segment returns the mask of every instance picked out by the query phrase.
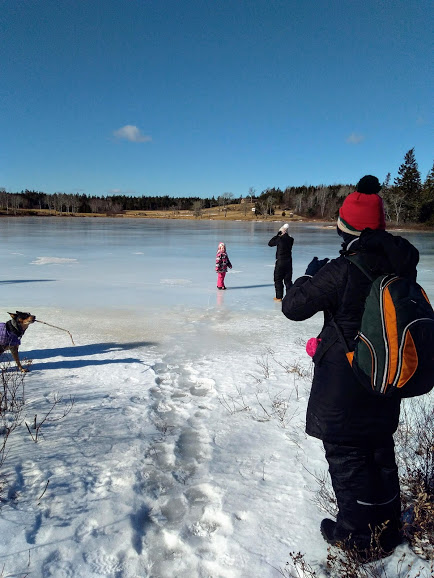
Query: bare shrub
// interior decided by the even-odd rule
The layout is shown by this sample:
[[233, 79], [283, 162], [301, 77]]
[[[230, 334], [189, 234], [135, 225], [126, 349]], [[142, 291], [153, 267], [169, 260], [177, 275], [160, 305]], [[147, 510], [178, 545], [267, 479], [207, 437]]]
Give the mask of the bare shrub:
[[244, 397], [240, 387], [236, 386], [237, 395], [222, 395], [218, 397], [218, 400], [223, 407], [232, 415], [239, 412], [248, 411], [251, 409], [244, 399]]
[[[24, 392], [24, 381], [27, 374], [15, 370], [9, 361], [4, 361], [0, 366], [1, 387], [0, 396], [0, 468], [3, 465], [7, 455], [7, 444], [9, 439], [12, 434], [21, 424], [23, 420], [22, 414], [24, 406], [25, 397]], [[0, 482], [0, 497], [2, 492], [4, 484]]]
[[318, 486], [318, 488], [313, 491], [313, 496], [312, 501], [320, 510], [333, 517], [336, 518], [338, 511], [337, 501], [332, 487], [329, 475], [327, 471], [322, 471], [318, 473], [313, 473], [303, 466], [306, 471], [314, 478]]
[[[11, 362], [5, 360], [0, 366], [1, 381], [0, 402], [0, 414], [2, 415], [20, 410], [23, 406], [25, 401], [24, 396], [24, 379], [26, 374], [17, 371], [11, 366]], [[25, 365], [27, 369], [31, 365], [31, 361], [28, 360]]]
[[[256, 390], [254, 394], [255, 400], [247, 402], [240, 387], [236, 386], [236, 394], [219, 395], [218, 399], [221, 404], [231, 415], [239, 412], [248, 411], [253, 419], [260, 421], [276, 420], [281, 428], [287, 428], [289, 424], [298, 413], [298, 408], [292, 411], [290, 402], [293, 390], [298, 401], [299, 397], [299, 380], [307, 377], [310, 372], [304, 368], [303, 364], [297, 360], [292, 363], [286, 363], [278, 360], [275, 353], [270, 347], [257, 358], [256, 363], [260, 369], [259, 375], [248, 373], [256, 385]], [[288, 374], [292, 374], [294, 378], [294, 386], [287, 396], [285, 389], [277, 393], [272, 393], [271, 386], [266, 383], [273, 374], [273, 364], [278, 366]]]
[[274, 363], [280, 367], [288, 374], [293, 374], [293, 386], [296, 393], [296, 398], [298, 402], [299, 398], [299, 379], [304, 380], [312, 377], [312, 366], [308, 370], [301, 361], [297, 359], [289, 363], [280, 361], [275, 355], [275, 352], [270, 348], [268, 348], [267, 351]]
[[273, 361], [283, 369], [287, 373], [291, 374], [295, 374], [300, 378], [304, 379], [310, 376], [310, 370], [305, 368], [304, 364], [298, 359], [290, 363], [282, 362], [277, 359], [274, 352], [271, 348], [267, 348], [267, 352], [271, 357]]
[[265, 379], [269, 379], [270, 373], [269, 358], [267, 354], [263, 354], [258, 358], [257, 358], [256, 362], [262, 370], [263, 376]]
[[[396, 564], [396, 568], [387, 572], [385, 563], [382, 558], [367, 562], [366, 556], [362, 556], [360, 552], [354, 548], [335, 548], [330, 546], [328, 549], [327, 560], [327, 575], [333, 578], [427, 578], [433, 577], [434, 563], [432, 562], [429, 568], [421, 566], [414, 568], [414, 562], [408, 562], [405, 552], [399, 559]], [[289, 578], [316, 578], [318, 575], [312, 565], [305, 559], [305, 555], [300, 552], [290, 552], [289, 556], [291, 561], [286, 562], [285, 568], [275, 568], [282, 577]], [[374, 556], [381, 556], [377, 549], [373, 547], [370, 553]]]
[[434, 554], [434, 429], [432, 425], [434, 420], [434, 406], [429, 396], [406, 400], [402, 405], [401, 418], [399, 427], [396, 436], [397, 450], [397, 460], [400, 471], [401, 495], [403, 507], [403, 529], [404, 535], [415, 552], [426, 559], [432, 559]]
[[313, 568], [305, 559], [304, 555], [300, 552], [290, 552], [289, 555], [291, 559], [291, 562], [286, 562], [285, 568], [274, 568], [278, 571], [280, 575], [286, 578], [315, 578], [317, 575]]
[[254, 415], [259, 421], [268, 421], [274, 419], [278, 421], [279, 427], [286, 428], [298, 412], [298, 408], [291, 412], [289, 412], [290, 406], [290, 397], [286, 397], [282, 395], [282, 392], [272, 395], [269, 390], [257, 389], [255, 396], [256, 400], [263, 413]]
[[360, 551], [353, 546], [347, 547], [343, 544], [341, 548], [328, 547], [327, 566], [329, 570], [330, 576], [338, 578], [426, 578], [432, 577], [433, 564], [430, 569], [422, 566], [414, 568], [415, 562], [408, 562], [405, 552], [396, 563], [396, 568], [388, 572], [384, 561], [385, 555], [378, 543], [379, 537], [384, 528], [378, 531], [372, 538], [370, 548], [366, 551]]
[[[44, 424], [59, 421], [66, 417], [71, 411], [75, 403], [74, 398], [70, 397], [68, 401], [64, 405], [63, 410], [61, 407], [63, 399], [55, 393], [50, 409], [46, 412], [38, 422], [37, 413], [34, 417], [33, 422], [30, 427], [26, 421], [25, 424], [30, 435], [33, 440], [36, 444], [39, 440], [41, 429]], [[61, 410], [56, 413], [53, 411], [57, 409]]]

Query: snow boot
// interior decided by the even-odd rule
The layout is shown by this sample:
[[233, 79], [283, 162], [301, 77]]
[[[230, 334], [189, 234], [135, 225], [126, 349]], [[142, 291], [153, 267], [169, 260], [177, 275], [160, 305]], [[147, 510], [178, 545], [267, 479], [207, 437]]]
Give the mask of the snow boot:
[[325, 541], [332, 546], [338, 547], [345, 551], [351, 551], [353, 556], [362, 564], [378, 560], [390, 556], [393, 552], [396, 546], [402, 543], [402, 539], [394, 535], [395, 541], [387, 544], [387, 549], [384, 548], [385, 545], [377, 543], [371, 543], [368, 547], [364, 548], [357, 544], [351, 535], [345, 539], [337, 539], [335, 535], [336, 531], [336, 522], [330, 519], [326, 518], [321, 521], [320, 528], [321, 533]]
[[326, 518], [321, 521], [320, 527], [320, 531], [325, 541], [331, 545], [335, 545], [339, 542], [334, 537], [336, 522], [330, 519]]

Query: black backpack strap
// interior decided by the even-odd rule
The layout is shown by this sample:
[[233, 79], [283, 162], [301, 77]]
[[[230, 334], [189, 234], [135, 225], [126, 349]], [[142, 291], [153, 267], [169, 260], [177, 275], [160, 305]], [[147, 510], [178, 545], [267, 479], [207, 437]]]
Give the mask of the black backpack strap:
[[344, 257], [360, 269], [365, 275], [369, 280], [373, 282], [376, 278], [377, 277], [372, 274], [372, 272], [366, 265], [361, 257], [359, 253], [355, 253], [346, 255]]
[[349, 353], [350, 351], [347, 344], [343, 334], [339, 327], [335, 321], [333, 317], [332, 316], [331, 323], [335, 329], [338, 335], [339, 339], [344, 347], [345, 353]]
[[[359, 269], [363, 272], [368, 279], [373, 282], [376, 277], [372, 273], [368, 267], [367, 267], [359, 253], [353, 253], [351, 254], [344, 254], [345, 258], [355, 265]], [[331, 319], [331, 323], [335, 329], [342, 344], [344, 348], [346, 354], [350, 353], [347, 343], [341, 330], [335, 321], [331, 313], [329, 312]]]

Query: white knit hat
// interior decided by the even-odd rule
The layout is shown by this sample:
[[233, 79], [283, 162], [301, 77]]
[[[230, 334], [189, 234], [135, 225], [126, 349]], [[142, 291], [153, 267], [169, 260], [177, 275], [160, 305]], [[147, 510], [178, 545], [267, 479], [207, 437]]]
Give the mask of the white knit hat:
[[287, 223], [283, 225], [279, 230], [279, 232], [281, 232], [283, 234], [287, 232], [289, 227], [289, 223], [288, 225]]

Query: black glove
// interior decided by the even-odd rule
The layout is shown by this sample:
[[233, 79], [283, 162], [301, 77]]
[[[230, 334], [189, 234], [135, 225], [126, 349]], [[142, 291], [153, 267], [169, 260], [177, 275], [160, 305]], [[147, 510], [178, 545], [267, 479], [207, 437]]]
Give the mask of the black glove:
[[281, 236], [283, 234], [282, 231], [279, 230], [277, 234], [277, 236]]
[[329, 259], [330, 258], [325, 258], [321, 260], [318, 260], [318, 257], [314, 257], [312, 261], [309, 264], [305, 272], [305, 275], [314, 276], [322, 267], [328, 263]]

